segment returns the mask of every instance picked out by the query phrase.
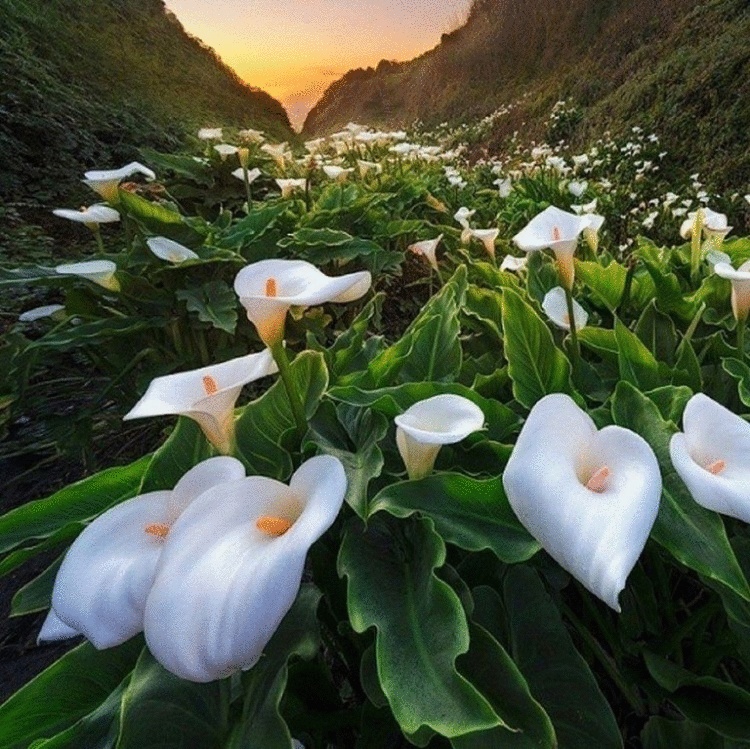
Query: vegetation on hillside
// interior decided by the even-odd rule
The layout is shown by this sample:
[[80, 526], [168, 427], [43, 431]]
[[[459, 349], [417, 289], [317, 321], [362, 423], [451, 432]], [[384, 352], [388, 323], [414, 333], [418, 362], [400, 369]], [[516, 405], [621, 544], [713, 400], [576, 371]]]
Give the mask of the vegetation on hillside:
[[175, 147], [200, 126], [212, 124], [259, 128], [282, 140], [292, 134], [287, 116], [281, 105], [266, 93], [246, 85], [203, 43], [186, 33], [176, 18], [164, 8], [163, 0], [115, 0], [103, 4], [94, 0], [51, 0], [41, 3], [30, 0], [0, 0], [0, 68], [5, 72], [0, 98], [0, 197], [7, 199], [47, 201], [67, 196], [84, 168], [111, 168], [138, 157], [138, 146]]
[[508, 103], [517, 105], [496, 119], [475, 150], [476, 156], [498, 152], [514, 132], [520, 131], [526, 140], [548, 138], [543, 121], [556, 101], [563, 98], [576, 103], [579, 113], [564, 135], [580, 146], [608, 131], [621, 135], [637, 124], [660, 133], [676, 164], [705, 175], [715, 186], [741, 188], [750, 178], [750, 50], [744, 40], [750, 37], [750, 9], [744, 0], [716, 0], [697, 4], [682, 0], [667, 0], [656, 4], [642, 0], [607, 1], [595, 0], [475, 0], [466, 25], [443, 37], [440, 45], [413, 61], [402, 63], [381, 62], [376, 68], [354, 70], [332, 85], [309, 115], [304, 130], [308, 136], [336, 130], [353, 120], [389, 127], [408, 125], [418, 119], [431, 126], [446, 121], [452, 124], [488, 114]]

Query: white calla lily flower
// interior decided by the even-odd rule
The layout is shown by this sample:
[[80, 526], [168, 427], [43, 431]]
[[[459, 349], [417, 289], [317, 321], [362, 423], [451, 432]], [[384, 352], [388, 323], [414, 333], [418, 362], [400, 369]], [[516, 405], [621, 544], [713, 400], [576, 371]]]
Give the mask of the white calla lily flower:
[[469, 229], [470, 236], [483, 244], [488, 254], [494, 259], [495, 255], [495, 243], [500, 231], [499, 229], [496, 228], [492, 229]]
[[335, 165], [324, 165], [322, 168], [326, 176], [330, 179], [342, 182], [347, 180], [350, 174], [352, 174], [354, 170], [353, 168], [345, 168]]
[[675, 434], [670, 441], [670, 455], [674, 468], [697, 503], [706, 508], [750, 523], [750, 424], [726, 408], [702, 393], [697, 393], [687, 403], [683, 416], [683, 432]]
[[579, 236], [587, 229], [598, 229], [604, 219], [593, 214], [578, 216], [562, 210], [554, 206], [550, 206], [535, 217], [517, 234], [513, 238], [514, 243], [523, 251], [530, 252], [550, 248], [555, 254], [559, 274], [564, 287], [568, 290], [572, 289], [574, 277], [574, 265], [573, 258], [577, 245]]
[[658, 461], [648, 443], [632, 431], [616, 426], [608, 426], [598, 432], [592, 419], [566, 394], [551, 394], [538, 401], [527, 418], [503, 475], [503, 483], [510, 503], [519, 520], [553, 558], [585, 587], [615, 610], [620, 611], [618, 597], [645, 544], [658, 512], [662, 484]]
[[363, 178], [371, 171], [376, 174], [382, 174], [383, 168], [381, 164], [377, 162], [373, 162], [359, 159], [357, 163], [360, 175]]
[[423, 478], [431, 472], [440, 449], [444, 445], [460, 442], [473, 432], [483, 428], [485, 417], [481, 409], [471, 401], [461, 396], [450, 394], [443, 394], [420, 401], [411, 406], [402, 414], [395, 417], [397, 446], [411, 480]]
[[588, 183], [585, 181], [572, 181], [568, 183], [568, 190], [574, 197], [579, 198], [585, 193], [588, 187]]
[[493, 181], [493, 185], [497, 185], [499, 197], [504, 199], [510, 196], [512, 189], [512, 181], [510, 177], [504, 178], [499, 178]]
[[728, 225], [727, 215], [716, 212], [706, 207], [704, 207], [694, 212], [688, 213], [688, 216], [682, 224], [680, 229], [680, 233], [683, 239], [689, 239], [692, 237], [696, 227], [700, 226], [706, 239], [714, 239], [719, 246], [727, 234], [731, 231], [733, 227]]
[[114, 274], [117, 270], [117, 266], [114, 262], [106, 260], [94, 260], [77, 263], [60, 265], [55, 268], [56, 273], [63, 275], [74, 275], [84, 278], [105, 288], [112, 291], [120, 291], [120, 285]]
[[277, 178], [276, 182], [280, 189], [282, 198], [290, 198], [295, 191], [304, 191], [306, 187], [306, 178], [291, 178], [287, 179]]
[[431, 240], [423, 240], [410, 245], [407, 249], [415, 254], [425, 257], [433, 269], [437, 272], [438, 268], [436, 253], [437, 247], [443, 238], [443, 233], [436, 238]]
[[249, 128], [239, 130], [238, 137], [245, 141], [259, 143], [263, 142], [265, 139], [265, 134], [261, 131]]
[[217, 457], [202, 462], [186, 473], [172, 490], [151, 492], [125, 501], [108, 510], [84, 529], [69, 549], [57, 574], [52, 595], [52, 607], [39, 635], [39, 640], [58, 640], [82, 634], [98, 649], [119, 645], [142, 631], [146, 601], [155, 577], [158, 562], [174, 524], [189, 505], [212, 487], [244, 478], [245, 470], [241, 462], [231, 457]]
[[109, 202], [116, 202], [118, 198], [118, 186], [123, 179], [137, 173], [142, 174], [147, 180], [152, 181], [156, 179], [156, 175], [152, 170], [138, 162], [132, 162], [116, 170], [95, 170], [85, 172], [83, 182]]
[[733, 268], [730, 264], [722, 260], [714, 264], [714, 272], [719, 276], [730, 281], [732, 286], [731, 299], [732, 308], [735, 318], [743, 323], [747, 318], [750, 311], [750, 260], [745, 262], [737, 269]]
[[248, 383], [276, 373], [278, 369], [268, 349], [264, 351], [194, 370], [158, 377], [152, 380], [142, 398], [123, 418], [125, 420], [165, 415], [184, 415], [196, 421], [209, 441], [222, 453], [230, 453], [234, 445], [234, 408], [242, 387]]
[[170, 531], [145, 608], [144, 631], [149, 650], [164, 667], [177, 676], [195, 682], [212, 681], [253, 666], [297, 596], [309, 547], [334, 523], [343, 503], [347, 482], [341, 461], [331, 456], [317, 456], [304, 463], [292, 477], [289, 485], [257, 475], [210, 489], [188, 507]]
[[222, 128], [201, 128], [198, 132], [197, 137], [202, 140], [221, 140], [223, 137], [223, 132]]
[[164, 237], [159, 236], [150, 238], [146, 240], [147, 245], [153, 254], [160, 259], [174, 264], [178, 264], [188, 260], [199, 259], [199, 256], [193, 251], [174, 241]]
[[501, 263], [500, 270], [514, 272], [518, 272], [525, 269], [528, 263], [528, 257], [519, 258], [510, 255], [506, 255]]
[[58, 304], [52, 304], [38, 307], [28, 310], [19, 315], [18, 321], [23, 323], [28, 322], [33, 322], [48, 317], [52, 317], [57, 313], [65, 309], [64, 305]]
[[228, 156], [234, 155], [238, 153], [239, 149], [235, 146], [230, 144], [224, 143], [220, 143], [213, 146], [214, 150], [218, 153], [222, 161], [225, 161]]
[[371, 274], [366, 271], [352, 273], [337, 277], [329, 277], [308, 262], [296, 260], [269, 259], [250, 264], [241, 270], [235, 278], [234, 289], [246, 310], [248, 318], [256, 327], [262, 341], [271, 348], [282, 341], [284, 333], [285, 318], [290, 306], [307, 307], [330, 302], [346, 303], [361, 298], [369, 289], [372, 282]]
[[454, 215], [454, 219], [459, 223], [464, 230], [470, 229], [469, 220], [476, 212], [476, 210], [471, 210], [462, 205]]
[[[565, 291], [562, 287], [558, 286], [547, 292], [541, 306], [553, 324], [562, 329], [569, 331], [571, 326]], [[574, 321], [576, 331], [585, 327], [588, 321], [588, 314], [584, 308], [577, 302], [573, 299]]]
[[82, 208], [81, 210], [65, 209], [56, 209], [52, 211], [54, 215], [79, 223], [84, 224], [93, 231], [97, 230], [99, 224], [106, 223], [111, 223], [120, 221], [120, 214], [114, 209], [101, 204], [96, 204], [91, 206]]
[[[247, 180], [248, 184], [252, 184], [257, 178], [261, 176], [262, 172], [257, 168], [253, 168], [252, 170], [248, 170], [247, 175]], [[241, 167], [232, 171], [232, 176], [244, 182], [245, 178], [244, 171], [242, 167]]]
[[279, 144], [272, 144], [266, 143], [261, 146], [260, 150], [270, 156], [276, 163], [279, 167], [283, 169], [287, 160], [292, 160], [292, 155], [287, 143], [284, 142]]

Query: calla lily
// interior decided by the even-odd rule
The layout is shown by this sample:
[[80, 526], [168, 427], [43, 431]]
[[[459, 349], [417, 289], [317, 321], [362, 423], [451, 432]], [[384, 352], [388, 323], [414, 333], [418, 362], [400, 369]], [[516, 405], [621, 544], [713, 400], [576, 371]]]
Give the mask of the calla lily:
[[750, 522], [750, 424], [701, 392], [689, 399], [683, 415], [683, 433], [676, 433], [670, 441], [670, 455], [674, 468], [688, 488], [695, 501], [708, 509]]
[[464, 230], [470, 229], [469, 220], [476, 212], [476, 210], [470, 210], [466, 207], [462, 205], [454, 215], [454, 219], [459, 223]]
[[152, 170], [137, 162], [132, 162], [116, 170], [106, 170], [86, 171], [84, 182], [87, 185], [109, 202], [116, 202], [118, 199], [118, 187], [120, 182], [124, 179], [134, 174], [139, 173], [146, 177], [147, 180], [151, 181], [156, 179], [156, 175]]
[[585, 193], [588, 187], [588, 183], [585, 181], [572, 181], [568, 183], [568, 190], [574, 197], [579, 198]]
[[60, 265], [55, 268], [56, 273], [63, 275], [75, 275], [84, 278], [105, 288], [112, 291], [120, 291], [120, 285], [114, 274], [118, 268], [114, 262], [106, 260], [95, 260], [71, 264]]
[[160, 259], [176, 264], [193, 259], [199, 259], [198, 255], [188, 248], [174, 241], [164, 237], [153, 237], [146, 240], [147, 245], [153, 254]]
[[179, 677], [196, 682], [212, 681], [253, 666], [297, 596], [309, 547], [334, 523], [342, 505], [348, 482], [341, 462], [332, 456], [319, 456], [306, 461], [293, 475], [289, 486], [269, 478], [254, 476], [211, 488], [188, 507], [170, 531], [146, 605], [144, 627], [146, 641], [152, 654], [165, 668]]
[[469, 229], [471, 237], [482, 242], [488, 254], [494, 259], [495, 255], [495, 242], [499, 234], [499, 229], [495, 228], [496, 229]]
[[269, 155], [276, 162], [279, 167], [283, 169], [287, 160], [291, 160], [292, 156], [289, 150], [286, 142], [278, 144], [269, 144], [267, 143], [261, 146], [260, 150]]
[[43, 318], [50, 317], [65, 309], [64, 305], [58, 304], [54, 304], [37, 307], [26, 311], [20, 314], [18, 318], [19, 322], [33, 322]]
[[569, 290], [572, 288], [574, 277], [574, 267], [573, 258], [580, 234], [587, 228], [592, 228], [597, 222], [601, 227], [600, 218], [592, 214], [578, 216], [559, 209], [554, 206], [550, 206], [535, 217], [512, 239], [520, 249], [529, 252], [550, 248], [555, 253], [559, 274], [564, 287]]
[[481, 429], [484, 423], [484, 414], [480, 408], [471, 401], [461, 396], [450, 394], [436, 396], [417, 402], [400, 415], [395, 417], [397, 446], [411, 480], [420, 479], [430, 474], [442, 445], [460, 442], [470, 434]]
[[217, 144], [212, 148], [220, 155], [222, 161], [226, 160], [227, 157], [233, 155], [237, 154], [239, 149], [234, 145], [223, 143]]
[[750, 308], [750, 261], [746, 261], [738, 269], [734, 269], [729, 263], [722, 260], [714, 264], [714, 272], [721, 277], [730, 281], [732, 285], [731, 302], [734, 315], [737, 320], [743, 322], [747, 319]]
[[716, 212], [708, 208], [700, 208], [698, 211], [689, 213], [687, 219], [681, 224], [680, 233], [683, 239], [690, 239], [699, 224], [703, 234], [708, 239], [714, 239], [716, 244], [720, 246], [723, 240], [733, 227], [728, 225], [726, 214]]
[[434, 270], [438, 272], [438, 265], [436, 255], [436, 251], [437, 247], [443, 238], [443, 233], [435, 239], [419, 241], [411, 245], [406, 249], [416, 254], [425, 257]]
[[345, 181], [354, 170], [353, 168], [345, 168], [335, 165], [326, 165], [322, 167], [324, 172], [328, 178], [342, 182]]
[[[247, 181], [250, 185], [263, 173], [257, 168], [253, 168], [252, 170], [248, 170], [247, 175]], [[240, 180], [245, 181], [244, 169], [240, 167], [232, 172], [232, 176], [233, 176]], [[278, 183], [281, 180], [277, 180]]]
[[54, 215], [79, 223], [83, 223], [93, 231], [97, 230], [99, 224], [116, 222], [120, 221], [120, 214], [115, 210], [107, 206], [96, 204], [89, 207], [85, 207], [78, 211], [70, 209], [56, 209], [52, 211]]
[[265, 136], [263, 132], [249, 128], [243, 129], [238, 132], [238, 137], [244, 141], [253, 142], [259, 143], [265, 140]]
[[360, 176], [364, 178], [370, 171], [374, 172], [376, 175], [382, 173], [383, 169], [382, 165], [380, 163], [363, 160], [358, 160], [357, 162], [360, 174]]
[[201, 128], [198, 132], [198, 138], [202, 140], [221, 140], [223, 137], [223, 132], [222, 128]]
[[[558, 286], [547, 292], [542, 303], [542, 307], [549, 318], [557, 327], [566, 330], [570, 330], [570, 320], [565, 292], [563, 288]], [[573, 299], [574, 321], [576, 329], [579, 330], [587, 325], [588, 318], [588, 314], [584, 308], [577, 302]]]
[[185, 474], [172, 491], [158, 491], [139, 496], [116, 505], [91, 523], [72, 544], [57, 574], [52, 594], [52, 607], [39, 635], [39, 640], [58, 640], [82, 634], [98, 649], [119, 645], [142, 631], [146, 601], [155, 577], [158, 563], [173, 527], [186, 508], [210, 488], [243, 478], [246, 473], [241, 462], [231, 457], [216, 457], [200, 463]]
[[500, 270], [506, 271], [517, 272], [525, 269], [528, 263], [528, 257], [520, 258], [509, 255], [506, 255], [501, 263]]
[[645, 544], [658, 512], [662, 483], [657, 459], [646, 441], [632, 431], [616, 426], [608, 426], [598, 432], [592, 419], [566, 394], [551, 394], [537, 402], [523, 427], [503, 475], [503, 484], [512, 508], [521, 522], [555, 560], [589, 590], [618, 612], [618, 597]]
[[512, 191], [512, 181], [510, 177], [504, 178], [506, 179], [498, 178], [492, 183], [497, 186], [498, 190], [499, 197], [503, 199], [509, 197]]
[[348, 302], [361, 298], [371, 287], [371, 275], [367, 270], [336, 277], [328, 277], [311, 264], [304, 261], [272, 259], [261, 261], [248, 265], [239, 272], [234, 283], [235, 290], [247, 312], [248, 319], [255, 325], [262, 341], [271, 348], [280, 343], [283, 339], [286, 314], [291, 306], [308, 307], [330, 302]]
[[289, 198], [295, 191], [304, 191], [306, 186], [306, 179], [302, 178], [296, 179], [297, 178], [283, 179], [280, 178], [275, 180], [281, 191], [282, 198]]
[[191, 418], [197, 422], [210, 442], [222, 453], [231, 453], [234, 442], [234, 407], [241, 390], [245, 384], [277, 372], [278, 368], [268, 350], [195, 370], [158, 377], [151, 381], [146, 392], [130, 412], [124, 416], [124, 420], [164, 415], [182, 415]]

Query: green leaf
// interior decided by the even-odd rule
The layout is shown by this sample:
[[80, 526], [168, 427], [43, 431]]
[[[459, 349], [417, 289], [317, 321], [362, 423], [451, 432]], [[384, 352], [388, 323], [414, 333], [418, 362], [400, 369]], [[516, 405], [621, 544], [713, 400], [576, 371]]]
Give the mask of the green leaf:
[[189, 746], [193, 749], [219, 749], [226, 726], [228, 705], [222, 694], [228, 684], [217, 681], [204, 684], [188, 682], [166, 671], [154, 658], [146, 647], [142, 652], [123, 697], [120, 718], [120, 728], [117, 749], [182, 749]]
[[358, 520], [350, 523], [345, 534], [338, 561], [339, 575], [348, 577], [348, 607], [351, 624], [358, 633], [375, 626], [377, 668], [381, 686], [400, 725], [407, 734], [415, 734], [426, 726], [449, 738], [501, 725], [501, 721], [484, 697], [456, 670], [455, 659], [469, 648], [468, 626], [459, 599], [449, 586], [436, 577], [434, 570], [445, 562], [445, 546], [428, 519], [395, 522], [384, 514], [371, 518], [366, 531]]
[[653, 538], [680, 562], [702, 574], [724, 584], [749, 601], [750, 589], [727, 538], [721, 516], [702, 507], [692, 497], [674, 469], [669, 454], [669, 442], [676, 429], [673, 424], [664, 421], [655, 403], [628, 383], [619, 382], [612, 400], [613, 418], [618, 425], [631, 429], [644, 438], [653, 448], [660, 465], [663, 482], [663, 492], [658, 515], [651, 534]]
[[48, 350], [65, 351], [86, 345], [90, 346], [105, 343], [111, 343], [113, 338], [129, 336], [134, 336], [147, 329], [163, 327], [163, 320], [156, 318], [147, 319], [141, 318], [108, 318], [60, 328], [56, 328], [30, 344], [27, 350]]
[[585, 661], [575, 648], [557, 609], [536, 572], [527, 566], [514, 566], [509, 569], [505, 579], [504, 596], [510, 630], [511, 652], [514, 661], [525, 678], [535, 699], [539, 701], [551, 718], [561, 749], [581, 749], [587, 747], [602, 749], [620, 749], [623, 744], [615, 718]]
[[513, 392], [516, 399], [529, 409], [545, 395], [556, 392], [571, 393], [570, 379], [571, 371], [570, 364], [563, 352], [556, 347], [550, 330], [530, 305], [525, 302], [516, 292], [506, 288], [503, 292], [502, 306], [505, 355], [508, 361], [509, 374], [513, 382]]
[[136, 194], [120, 188], [118, 192], [121, 209], [145, 228], [150, 233], [167, 237], [188, 244], [194, 244], [201, 240], [200, 235], [188, 224], [180, 213], [160, 203], [150, 201]]
[[213, 450], [197, 423], [188, 417], [180, 416], [174, 429], [164, 444], [151, 456], [140, 487], [139, 494], [163, 490], [171, 490], [187, 471], [213, 454]]
[[737, 381], [738, 387], [738, 394], [742, 403], [746, 406], [750, 406], [750, 367], [744, 361], [731, 357], [726, 357], [721, 360], [724, 371]]
[[675, 721], [653, 715], [648, 721], [641, 734], [642, 749], [730, 749], [719, 735], [700, 725], [688, 720]]
[[[296, 426], [284, 384], [280, 378], [265, 394], [245, 407], [236, 423], [236, 436], [238, 456], [245, 464], [250, 474], [257, 474], [284, 480], [292, 473], [291, 439], [296, 439]], [[328, 375], [323, 355], [317, 352], [306, 351], [296, 357], [291, 366], [291, 378], [296, 391], [302, 402], [308, 419], [313, 416], [328, 385]]]
[[660, 383], [658, 363], [650, 352], [637, 336], [633, 333], [618, 319], [615, 323], [615, 335], [618, 348], [618, 360], [620, 375], [622, 379], [644, 390], [648, 390], [658, 387]]
[[120, 501], [136, 495], [151, 456], [146, 456], [132, 464], [106, 470], [63, 489], [46, 499], [29, 502], [0, 517], [0, 553], [9, 551], [31, 540], [47, 539], [60, 529], [71, 524], [84, 523]]
[[726, 738], [743, 741], [750, 741], [750, 693], [735, 685], [710, 676], [698, 676], [648, 651], [644, 651], [644, 659], [650, 674], [660, 686], [668, 692], [668, 699], [690, 720], [709, 727]]
[[345, 404], [335, 405], [329, 402], [324, 402], [311, 425], [312, 429], [311, 438], [321, 453], [337, 457], [343, 464], [347, 478], [347, 489], [345, 500], [363, 520], [368, 514], [368, 487], [372, 479], [377, 478], [381, 473], [384, 463], [383, 456], [378, 443], [387, 433], [388, 423], [384, 416], [374, 411], [359, 408]]
[[328, 228], [302, 228], [290, 234], [279, 242], [279, 246], [284, 248], [293, 247], [308, 247], [325, 246], [330, 247], [344, 245], [351, 241], [354, 237], [347, 232]]
[[198, 287], [194, 287], [176, 291], [176, 297], [181, 301], [185, 301], [188, 311], [197, 312], [199, 321], [209, 323], [215, 328], [233, 334], [236, 328], [238, 319], [236, 295], [226, 282], [219, 280], [215, 280]]
[[291, 735], [280, 710], [287, 682], [289, 658], [296, 656], [308, 660], [314, 658], [319, 649], [320, 641], [316, 612], [321, 596], [320, 592], [312, 585], [303, 585], [295, 602], [284, 618], [265, 649], [261, 660], [251, 669], [243, 674], [242, 681], [245, 696], [242, 716], [225, 749], [245, 749], [249, 747], [258, 747], [264, 749], [291, 749]]
[[507, 500], [501, 479], [478, 480], [456, 473], [440, 473], [420, 480], [394, 483], [382, 490], [373, 500], [370, 506], [370, 514], [384, 510], [397, 517], [404, 518], [419, 512], [434, 521], [435, 528], [445, 541], [470, 551], [489, 549], [500, 559], [508, 564], [527, 560], [539, 550], [540, 546], [518, 521]]
[[635, 327], [635, 334], [644, 344], [656, 360], [664, 362], [670, 365], [674, 364], [675, 358], [675, 350], [677, 346], [677, 336], [674, 324], [669, 316], [659, 311], [656, 305], [656, 301], [652, 300], [642, 313]]
[[210, 186], [213, 181], [213, 171], [209, 165], [197, 160], [192, 155], [172, 154], [164, 154], [149, 148], [140, 148], [143, 158], [148, 165], [160, 170], [169, 170], [178, 175], [189, 178], [202, 186]]
[[17, 591], [11, 602], [11, 616], [18, 616], [43, 611], [49, 608], [51, 604], [51, 595], [55, 580], [63, 558], [62, 555], [40, 574]]
[[557, 749], [557, 742], [553, 726], [548, 715], [531, 694], [524, 678], [505, 650], [489, 632], [473, 622], [470, 626], [471, 642], [469, 652], [459, 657], [457, 664], [460, 670], [488, 699], [497, 713], [510, 728], [498, 727], [488, 731], [476, 732], [451, 740], [454, 749]]
[[618, 308], [624, 291], [627, 274], [626, 268], [615, 261], [610, 262], [606, 267], [595, 261], [576, 261], [575, 265], [576, 271], [576, 276], [586, 284], [592, 292], [595, 300], [603, 305], [613, 312]]
[[287, 209], [287, 203], [272, 205], [265, 205], [259, 208], [255, 208], [244, 218], [239, 221], [226, 231], [217, 241], [219, 246], [228, 248], [241, 250], [258, 240], [275, 226], [278, 220]]
[[100, 706], [130, 672], [143, 648], [143, 638], [137, 637], [117, 647], [99, 651], [87, 642], [72, 650], [50, 666], [0, 706], [0, 749], [24, 749], [32, 740], [54, 735], [67, 728]]

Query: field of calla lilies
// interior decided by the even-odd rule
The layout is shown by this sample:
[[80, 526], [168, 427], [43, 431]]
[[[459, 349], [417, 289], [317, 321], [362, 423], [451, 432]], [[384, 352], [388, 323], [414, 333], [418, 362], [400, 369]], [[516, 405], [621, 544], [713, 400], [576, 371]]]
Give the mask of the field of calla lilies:
[[[750, 379], [745, 333], [750, 301], [750, 195], [710, 193], [699, 175], [673, 179], [658, 137], [635, 127], [628, 140], [602, 139], [580, 154], [564, 143], [512, 145], [495, 159], [466, 160], [470, 129], [383, 133], [351, 123], [343, 132], [298, 146], [269, 143], [258, 130], [201, 129], [189, 154], [142, 153], [142, 163], [85, 174], [93, 205], [53, 213], [89, 232], [91, 252], [74, 263], [0, 268], [0, 293], [31, 294], [43, 305], [24, 311], [3, 337], [0, 394], [5, 429], [27, 420], [32, 397], [38, 434], [62, 444], [67, 437], [45, 424], [45, 398], [74, 398], [96, 385], [85, 412], [90, 443], [132, 428], [146, 448], [135, 462], [105, 469], [41, 499], [32, 497], [0, 516], [0, 575], [7, 576], [37, 558], [54, 560], [14, 594], [12, 616], [49, 611], [38, 635], [39, 649], [70, 639], [72, 648], [0, 705], [0, 749], [77, 747], [234, 749], [453, 747], [457, 749], [613, 749], [617, 747], [737, 749], [750, 744]], [[551, 115], [550, 133], [563, 126], [571, 110], [562, 101]]]

